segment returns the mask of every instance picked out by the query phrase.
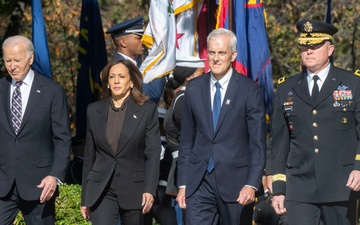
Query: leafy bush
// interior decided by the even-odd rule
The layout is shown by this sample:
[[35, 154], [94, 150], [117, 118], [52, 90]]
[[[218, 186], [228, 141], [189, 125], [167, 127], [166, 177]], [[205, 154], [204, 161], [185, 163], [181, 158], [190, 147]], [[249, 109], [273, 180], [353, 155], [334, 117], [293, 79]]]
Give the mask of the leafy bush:
[[[81, 191], [81, 186], [77, 184], [64, 184], [59, 186], [60, 190], [60, 194], [57, 198], [55, 202], [56, 206], [56, 214], [55, 221], [56, 219], [55, 225], [89, 225], [92, 224], [84, 220], [82, 216], [80, 211]], [[20, 212], [15, 220], [14, 225], [26, 225]]]

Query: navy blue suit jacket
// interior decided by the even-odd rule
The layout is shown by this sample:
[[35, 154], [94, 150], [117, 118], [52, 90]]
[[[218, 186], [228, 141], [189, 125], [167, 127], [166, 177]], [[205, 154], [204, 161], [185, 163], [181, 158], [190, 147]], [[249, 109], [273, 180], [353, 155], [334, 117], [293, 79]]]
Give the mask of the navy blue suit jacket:
[[214, 171], [219, 192], [223, 200], [229, 202], [234, 202], [238, 198], [240, 190], [246, 185], [250, 185], [258, 188], [260, 185], [265, 162], [265, 111], [261, 88], [252, 80], [234, 71], [231, 77], [222, 105], [216, 131], [213, 128], [210, 87], [211, 75], [208, 73], [190, 81], [187, 85], [185, 96], [181, 128], [179, 157], [178, 166], [178, 186], [186, 185], [186, 197], [191, 196], [198, 187], [206, 171], [208, 161], [212, 153], [214, 154], [215, 166]]
[[10, 116], [10, 98], [11, 76], [0, 79], [0, 141], [1, 145], [0, 150], [0, 197], [7, 195], [16, 180], [17, 190], [22, 199], [29, 200], [37, 200], [40, 196], [42, 189], [37, 187], [46, 176], [50, 175], [64, 181], [70, 156], [71, 138], [68, 111], [67, 100], [65, 92], [62, 86], [50, 79], [35, 72], [33, 83], [31, 88], [28, 102], [18, 135], [13, 132]]

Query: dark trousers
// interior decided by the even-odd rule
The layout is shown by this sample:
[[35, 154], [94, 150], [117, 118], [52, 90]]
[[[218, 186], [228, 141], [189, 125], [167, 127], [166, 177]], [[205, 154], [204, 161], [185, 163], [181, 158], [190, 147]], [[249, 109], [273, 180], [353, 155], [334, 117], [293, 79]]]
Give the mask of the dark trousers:
[[286, 201], [285, 206], [287, 210], [287, 221], [289, 225], [317, 225], [321, 224], [321, 220], [325, 225], [357, 225], [357, 215], [356, 211], [357, 201], [336, 202], [328, 203], [314, 204], [316, 203], [303, 203], [295, 201]]
[[213, 172], [209, 174], [206, 172], [202, 181], [199, 187], [193, 195], [186, 199], [186, 225], [217, 225], [220, 219], [220, 224], [227, 225], [239, 225], [243, 206], [236, 202], [226, 202], [222, 200], [219, 194], [218, 189], [216, 183], [215, 176]]
[[120, 214], [121, 225], [140, 225], [144, 223], [144, 216], [141, 209], [131, 210], [127, 210], [119, 208], [118, 202], [115, 194], [110, 190], [108, 190], [93, 207], [90, 208], [91, 212], [91, 221], [93, 225], [113, 225], [117, 224], [118, 217]]
[[55, 217], [55, 195], [48, 201], [42, 204], [41, 204], [39, 200], [29, 201], [23, 200], [17, 190], [15, 182], [12, 188], [8, 195], [0, 199], [0, 225], [12, 225], [19, 211], [21, 211], [23, 215], [25, 221], [27, 225], [54, 225]]
[[91, 213], [90, 213], [92, 225], [116, 225], [118, 221], [118, 217], [120, 216], [121, 225], [144, 225], [145, 217], [143, 213], [142, 214], [142, 209], [138, 209], [130, 210], [120, 208], [115, 190], [116, 190], [117, 183], [115, 179], [111, 179], [103, 194], [101, 196], [95, 205], [90, 208]]
[[153, 213], [154, 217], [159, 224], [162, 225], [177, 225], [176, 214], [175, 209], [172, 205], [172, 197], [168, 195], [166, 195], [166, 187], [162, 186], [158, 186], [157, 193], [156, 201], [153, 207]]

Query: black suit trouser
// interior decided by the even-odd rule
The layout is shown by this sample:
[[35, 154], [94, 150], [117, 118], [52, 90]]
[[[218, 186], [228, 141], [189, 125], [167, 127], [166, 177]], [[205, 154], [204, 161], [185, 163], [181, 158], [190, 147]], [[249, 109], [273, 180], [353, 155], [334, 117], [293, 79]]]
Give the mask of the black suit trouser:
[[0, 199], [0, 225], [12, 225], [19, 211], [21, 211], [23, 215], [25, 221], [27, 225], [54, 225], [55, 217], [55, 195], [48, 201], [42, 204], [41, 204], [39, 200], [29, 201], [22, 199], [17, 190], [15, 182], [8, 195]]
[[147, 225], [149, 219], [152, 220], [152, 216], [146, 216], [142, 213], [142, 209], [138, 209], [130, 210], [120, 208], [117, 197], [116, 190], [116, 186], [117, 182], [113, 175], [110, 181], [104, 192], [99, 199], [95, 205], [89, 208], [91, 212], [90, 214], [92, 225], [117, 225], [118, 221], [119, 214], [120, 216], [121, 225]]

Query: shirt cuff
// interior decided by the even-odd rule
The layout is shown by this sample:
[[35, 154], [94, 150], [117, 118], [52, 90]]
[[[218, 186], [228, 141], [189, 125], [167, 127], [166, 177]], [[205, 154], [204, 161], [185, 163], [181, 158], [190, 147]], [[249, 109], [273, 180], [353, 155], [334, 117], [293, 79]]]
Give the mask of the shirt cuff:
[[56, 179], [57, 183], [57, 185], [62, 185], [63, 183], [61, 180], [56, 177], [52, 176], [53, 177]]
[[250, 187], [254, 189], [256, 191], [257, 191], [259, 190], [255, 187], [251, 185], [245, 185], [245, 187]]

